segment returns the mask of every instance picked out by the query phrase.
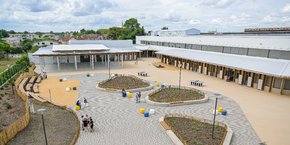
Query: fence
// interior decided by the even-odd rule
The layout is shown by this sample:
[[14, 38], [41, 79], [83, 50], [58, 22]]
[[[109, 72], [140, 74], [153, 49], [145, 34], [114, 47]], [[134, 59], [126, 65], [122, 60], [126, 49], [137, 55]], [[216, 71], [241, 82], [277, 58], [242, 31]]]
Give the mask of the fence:
[[17, 93], [25, 103], [25, 114], [7, 127], [0, 132], [0, 145], [5, 145], [10, 140], [19, 132], [25, 128], [28, 124], [30, 119], [30, 115], [29, 108], [28, 99], [26, 95], [22, 92], [19, 89], [19, 85], [21, 82], [25, 77], [33, 75], [34, 73], [33, 71], [35, 67], [35, 65], [33, 65], [33, 66], [29, 68], [29, 72], [20, 75], [15, 82], [16, 89]]
[[29, 65], [29, 60], [27, 56], [24, 56], [13, 65], [8, 68], [4, 71], [0, 73], [0, 88], [4, 86], [7, 82], [22, 70], [26, 69]]

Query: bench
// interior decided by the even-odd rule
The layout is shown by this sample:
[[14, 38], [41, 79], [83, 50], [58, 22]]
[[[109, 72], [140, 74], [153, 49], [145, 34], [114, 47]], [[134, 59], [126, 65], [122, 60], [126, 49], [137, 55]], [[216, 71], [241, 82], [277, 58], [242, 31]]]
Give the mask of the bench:
[[164, 121], [161, 121], [160, 123], [165, 130], [171, 130], [170, 126]]
[[33, 82], [34, 84], [36, 80], [36, 76], [32, 76], [29, 81], [29, 83], [33, 84]]
[[42, 79], [42, 77], [40, 76], [38, 76], [35, 82], [38, 83], [40, 83]]
[[192, 84], [190, 85], [201, 86], [199, 87], [203, 86], [203, 83], [205, 82], [198, 80], [193, 80], [189, 82]]
[[35, 93], [39, 93], [38, 84], [36, 82], [33, 86], [33, 92]]
[[30, 83], [28, 83], [27, 85], [26, 83], [25, 90], [28, 91], [32, 91], [32, 86], [34, 86]]
[[147, 73], [145, 72], [138, 72], [138, 76], [147, 76]]

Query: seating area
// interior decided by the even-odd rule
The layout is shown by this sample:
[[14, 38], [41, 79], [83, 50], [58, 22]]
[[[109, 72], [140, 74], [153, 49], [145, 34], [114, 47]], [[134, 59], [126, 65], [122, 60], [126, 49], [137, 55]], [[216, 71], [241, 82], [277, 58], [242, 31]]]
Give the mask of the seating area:
[[203, 86], [203, 83], [205, 82], [198, 80], [193, 80], [189, 82], [192, 84], [190, 85], [199, 86], [199, 87]]
[[143, 72], [138, 72], [138, 76], [148, 76], [148, 74], [146, 72], [142, 71]]
[[43, 78], [39, 75], [40, 76], [33, 76], [29, 78], [24, 78], [20, 84], [19, 87], [20, 91], [21, 91], [26, 94], [41, 102], [45, 102], [47, 101], [40, 96], [39, 95], [39, 86], [38, 86], [42, 79]]

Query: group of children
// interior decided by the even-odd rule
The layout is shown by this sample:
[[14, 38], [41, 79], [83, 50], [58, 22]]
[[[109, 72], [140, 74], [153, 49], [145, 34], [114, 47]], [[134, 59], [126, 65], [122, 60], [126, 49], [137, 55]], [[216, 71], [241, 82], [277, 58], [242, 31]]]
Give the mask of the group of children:
[[[136, 92], [136, 103], [140, 103], [141, 97], [141, 93], [140, 90], [137, 94]], [[127, 95], [127, 94], [124, 88], [122, 90], [122, 97], [126, 97]]]
[[93, 132], [94, 130], [94, 123], [92, 117], [90, 117], [87, 115], [83, 116], [81, 116], [82, 124], [82, 130], [85, 131]]

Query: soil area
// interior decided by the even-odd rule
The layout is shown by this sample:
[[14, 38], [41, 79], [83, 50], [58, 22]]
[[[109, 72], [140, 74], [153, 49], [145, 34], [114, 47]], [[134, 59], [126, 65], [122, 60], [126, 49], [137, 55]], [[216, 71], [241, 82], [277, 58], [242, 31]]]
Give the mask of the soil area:
[[206, 123], [205, 123], [192, 119], [177, 117], [168, 117], [164, 120], [170, 127], [171, 125], [172, 130], [180, 139], [184, 144], [193, 145], [218, 145], [222, 144], [223, 138], [226, 132], [226, 128], [219, 126], [215, 126], [214, 136], [214, 140], [212, 137], [212, 124]]
[[118, 76], [113, 78], [109, 80], [108, 80], [103, 83], [99, 84], [99, 87], [104, 88], [116, 89], [120, 90], [124, 88], [125, 90], [129, 89], [133, 89], [140, 88], [148, 87], [150, 84], [140, 79], [132, 77], [133, 76]]
[[17, 94], [15, 87], [13, 87], [14, 89], [14, 95], [12, 91], [11, 85], [8, 85], [10, 86], [5, 87], [1, 90], [0, 91], [0, 131], [4, 129], [4, 128], [8, 126], [20, 117], [24, 115], [25, 113], [25, 106], [24, 102]]
[[30, 121], [27, 127], [22, 131], [16, 135], [16, 137], [11, 140], [8, 144], [9, 145], [41, 145], [45, 144], [45, 140], [44, 135], [42, 124], [41, 114], [36, 111], [41, 108], [46, 109], [43, 115], [44, 115], [44, 120], [46, 132], [47, 136], [48, 144], [53, 145], [69, 145], [71, 142], [77, 130], [78, 125], [77, 121], [78, 121], [73, 115], [73, 114], [59, 107], [53, 105], [49, 103], [41, 104], [32, 99], [32, 101], [34, 105], [34, 109], [36, 113], [31, 113], [30, 120]]
[[176, 88], [165, 88], [149, 96], [149, 99], [156, 102], [177, 102], [182, 101], [195, 100], [199, 100], [204, 98], [204, 95], [200, 93], [195, 90], [191, 89], [186, 89], [180, 88], [182, 89]]

